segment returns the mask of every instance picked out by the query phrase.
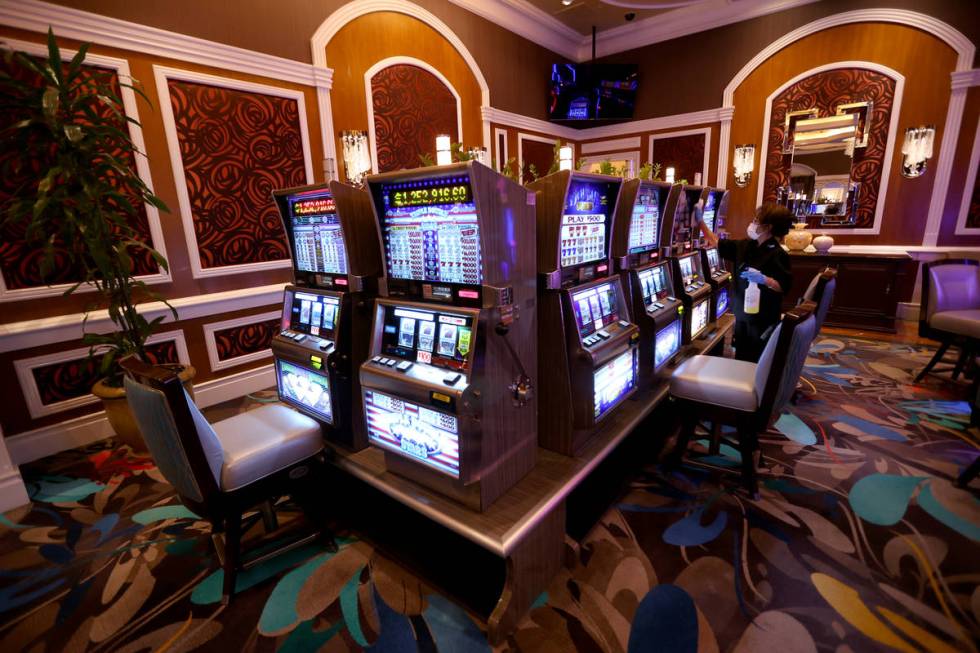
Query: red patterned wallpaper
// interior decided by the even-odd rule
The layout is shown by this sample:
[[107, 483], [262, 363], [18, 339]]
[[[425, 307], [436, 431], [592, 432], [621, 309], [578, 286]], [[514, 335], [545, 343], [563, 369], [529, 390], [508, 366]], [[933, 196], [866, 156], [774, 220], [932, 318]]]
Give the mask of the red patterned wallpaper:
[[554, 160], [554, 144], [526, 139], [521, 139], [521, 152], [523, 163], [523, 168], [522, 172], [524, 183], [529, 183], [535, 179], [529, 173], [529, 166], [533, 163], [539, 177], [546, 176]]
[[221, 361], [269, 349], [273, 336], [280, 330], [280, 319], [272, 319], [267, 321], [219, 330], [214, 333], [218, 357]]
[[655, 134], [650, 136], [653, 140], [653, 163], [659, 163], [662, 167], [660, 175], [662, 179], [667, 167], [675, 167], [675, 181], [686, 179], [688, 183], [695, 184], [695, 173], [705, 173], [704, 167], [706, 142], [705, 133], [659, 138]]
[[271, 190], [305, 184], [306, 178], [301, 126], [297, 100], [170, 79], [169, 88], [202, 268], [206, 268], [289, 259], [289, 252], [278, 212], [271, 197]]
[[[92, 386], [99, 378], [96, 361], [83, 356], [83, 358], [59, 362], [33, 369], [32, 373], [39, 392], [42, 404], [47, 405], [89, 394]], [[168, 340], [147, 346], [147, 356], [153, 364], [172, 363], [179, 363], [175, 340]]]
[[[858, 68], [847, 68], [817, 73], [792, 85], [773, 99], [768, 140], [763, 202], [776, 201], [776, 189], [788, 183], [791, 156], [781, 153], [786, 112], [816, 108], [819, 117], [835, 115], [837, 105], [865, 101], [874, 103], [868, 126], [869, 140], [866, 148], [856, 148], [852, 164], [851, 179], [860, 183], [859, 200], [855, 223], [841, 228], [868, 228], [873, 226], [884, 162], [884, 156], [894, 99], [895, 81], [882, 73]], [[828, 224], [820, 228], [833, 228]]]
[[[39, 272], [44, 250], [36, 246], [28, 246], [24, 239], [26, 230], [20, 225], [8, 225], [0, 229], [0, 272], [8, 289], [18, 289], [42, 287], [51, 284], [73, 283], [82, 278], [80, 271], [67, 265], [67, 254], [61, 243], [55, 248], [55, 268], [45, 280]], [[0, 150], [0, 206], [4, 205], [18, 188], [29, 182], [36, 188], [40, 176], [54, 164], [54, 160], [24, 159], [21, 151], [4, 145]], [[43, 83], [43, 78], [0, 57], [0, 71], [40, 88]], [[87, 65], [83, 70], [83, 79], [90, 82], [97, 79], [112, 86], [118, 98], [120, 90], [115, 71]], [[138, 275], [154, 274], [159, 270], [146, 250], [133, 253], [134, 270]], [[133, 226], [144, 242], [151, 242], [148, 220], [144, 206], [130, 197], [131, 202], [139, 208]], [[111, 121], [122, 130], [125, 126], [106, 105], [99, 103], [95, 108], [101, 118]], [[9, 125], [19, 118], [17, 112], [5, 106], [0, 112], [0, 125]], [[135, 166], [133, 154], [117, 150], [111, 153], [129, 162], [131, 166]]]
[[456, 98], [445, 84], [430, 72], [413, 65], [399, 64], [382, 69], [371, 78], [371, 86], [374, 121], [374, 135], [380, 172], [421, 167], [419, 155], [427, 153], [435, 161], [435, 137], [441, 134], [450, 135], [452, 142], [459, 142], [461, 137], [458, 130]]

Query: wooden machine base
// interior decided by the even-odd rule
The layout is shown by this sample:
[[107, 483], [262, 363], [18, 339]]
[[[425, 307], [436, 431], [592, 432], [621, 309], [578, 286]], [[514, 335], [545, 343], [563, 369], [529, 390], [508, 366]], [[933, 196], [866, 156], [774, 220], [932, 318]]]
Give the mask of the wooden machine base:
[[[592, 474], [667, 396], [672, 365], [660, 373], [658, 381], [640, 390], [616, 408], [578, 456], [570, 457], [539, 448], [537, 466], [482, 514], [386, 469], [383, 451], [373, 448], [354, 453], [334, 447], [330, 463], [346, 473], [332, 482], [339, 484], [329, 495], [345, 497], [341, 515], [389, 555], [415, 569], [427, 582], [453, 595], [484, 621], [490, 643], [497, 646], [507, 638], [563, 565], [566, 534], [566, 505], [570, 494]], [[676, 359], [678, 363], [693, 355], [719, 351], [735, 320], [728, 315], [683, 350]]]

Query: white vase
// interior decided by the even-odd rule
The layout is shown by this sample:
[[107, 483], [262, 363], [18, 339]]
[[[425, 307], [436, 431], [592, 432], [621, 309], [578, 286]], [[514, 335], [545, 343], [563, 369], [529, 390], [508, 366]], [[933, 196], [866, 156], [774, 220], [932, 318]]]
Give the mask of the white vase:
[[794, 228], [785, 237], [784, 242], [788, 249], [792, 251], [803, 251], [811, 242], [814, 236], [807, 229], [807, 222], [794, 223]]
[[813, 239], [812, 244], [820, 254], [827, 254], [834, 244], [834, 240], [830, 235], [822, 234]]

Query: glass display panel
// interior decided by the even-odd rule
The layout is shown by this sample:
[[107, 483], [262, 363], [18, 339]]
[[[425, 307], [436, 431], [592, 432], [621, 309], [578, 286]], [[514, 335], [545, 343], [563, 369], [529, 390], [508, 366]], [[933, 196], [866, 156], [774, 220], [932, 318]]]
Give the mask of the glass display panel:
[[574, 179], [570, 181], [561, 220], [560, 239], [560, 267], [574, 266], [601, 260], [607, 257], [607, 238], [610, 216], [615, 204], [619, 183]]
[[332, 424], [333, 420], [330, 387], [328, 376], [294, 364], [282, 359], [276, 358], [277, 372], [277, 381], [279, 393], [283, 400], [306, 409], [322, 421]]
[[715, 313], [716, 317], [719, 317], [727, 311], [729, 307], [729, 292], [728, 288], [719, 288], [716, 300], [716, 309]]
[[716, 272], [720, 269], [720, 265], [719, 254], [717, 248], [706, 249], [706, 252], [709, 266], [709, 270], [712, 274]]
[[390, 278], [434, 282], [478, 285], [482, 283], [482, 268], [479, 218], [473, 198], [469, 177], [465, 176], [411, 181], [381, 185], [381, 192], [384, 210], [382, 218], [387, 272]]
[[314, 193], [299, 193], [287, 197], [287, 203], [292, 240], [294, 248], [294, 263], [298, 271], [320, 273], [347, 274], [347, 260], [343, 233], [336, 211], [335, 200], [328, 191], [319, 190]]
[[658, 369], [674, 355], [680, 348], [682, 340], [682, 321], [677, 319], [655, 334], [654, 368]]
[[628, 253], [632, 254], [644, 252], [656, 249], [658, 242], [660, 209], [659, 208], [659, 193], [656, 188], [647, 187], [640, 185], [633, 207], [628, 239]]
[[708, 324], [709, 314], [709, 301], [705, 300], [693, 306], [692, 310], [691, 325], [691, 334], [692, 339], [697, 338]]
[[696, 254], [690, 255], [678, 258], [678, 262], [681, 274], [683, 285], [688, 286], [699, 277], [699, 267], [695, 260]]
[[373, 444], [402, 454], [450, 476], [458, 479], [460, 469], [458, 420], [456, 416], [438, 411], [373, 390], [364, 390], [365, 413], [369, 439]]
[[668, 285], [666, 267], [665, 265], [657, 265], [657, 266], [643, 270], [638, 273], [639, 280], [641, 285], [644, 304], [648, 306], [657, 300], [662, 299], [668, 295]]
[[316, 336], [322, 336], [334, 331], [340, 308], [340, 298], [332, 295], [322, 295], [295, 291], [285, 293], [282, 323], [281, 328]]
[[636, 349], [631, 349], [623, 353], [594, 371], [594, 416], [597, 421], [606, 414], [616, 405], [635, 387], [636, 375]]
[[613, 283], [604, 283], [571, 294], [572, 303], [580, 335], [584, 337], [619, 319], [618, 292], [617, 286]]
[[381, 353], [420, 363], [429, 364], [444, 368], [461, 371], [465, 369], [468, 355], [474, 345], [473, 316], [444, 311], [385, 305]]
[[709, 192], [707, 195], [702, 213], [702, 221], [710, 231], [714, 232], [717, 209], [717, 201], [718, 195], [713, 192]]

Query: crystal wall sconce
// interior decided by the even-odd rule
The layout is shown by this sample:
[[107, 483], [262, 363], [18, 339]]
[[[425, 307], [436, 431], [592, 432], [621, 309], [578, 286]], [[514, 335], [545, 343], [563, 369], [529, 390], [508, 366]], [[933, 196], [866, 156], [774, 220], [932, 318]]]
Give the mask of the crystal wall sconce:
[[906, 129], [901, 152], [903, 153], [902, 170], [903, 176], [909, 178], [917, 178], [926, 172], [927, 162], [933, 155], [933, 150], [935, 134], [935, 126], [930, 126], [915, 127]]
[[745, 145], [736, 145], [734, 152], [734, 178], [736, 186], [740, 188], [746, 187], [751, 181], [754, 164], [755, 148], [755, 144], [747, 144]]
[[346, 176], [349, 183], [356, 186], [361, 186], [366, 175], [371, 172], [372, 166], [367, 131], [350, 130], [341, 132], [341, 139]]

